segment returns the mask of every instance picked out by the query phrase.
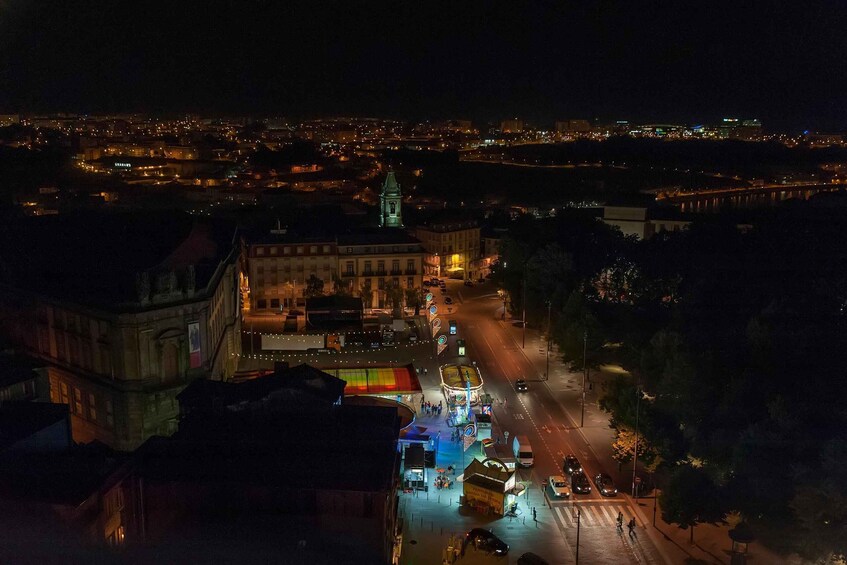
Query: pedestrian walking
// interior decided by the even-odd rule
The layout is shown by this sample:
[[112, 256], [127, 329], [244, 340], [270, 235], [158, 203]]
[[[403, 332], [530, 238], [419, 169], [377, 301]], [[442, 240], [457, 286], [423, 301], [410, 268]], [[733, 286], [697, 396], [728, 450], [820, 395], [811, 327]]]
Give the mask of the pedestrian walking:
[[426, 368], [424, 368], [424, 375], [427, 375], [428, 373], [428, 369]]
[[634, 536], [634, 529], [636, 526], [636, 522], [634, 516], [628, 523], [629, 534], [630, 538]]
[[619, 533], [622, 533], [623, 529], [623, 515], [620, 511], [616, 519], [617, 525], [616, 527]]
[[532, 509], [533, 521], [536, 521], [537, 523], [537, 516], [536, 507], [533, 507]]

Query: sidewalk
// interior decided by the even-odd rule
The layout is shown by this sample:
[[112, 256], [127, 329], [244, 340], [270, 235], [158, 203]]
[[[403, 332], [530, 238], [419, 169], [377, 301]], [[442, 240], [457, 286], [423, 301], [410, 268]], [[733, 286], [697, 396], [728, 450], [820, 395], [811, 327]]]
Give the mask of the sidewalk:
[[[669, 563], [685, 563], [691, 559], [713, 564], [729, 564], [732, 543], [728, 535], [730, 526], [704, 524], [696, 526], [694, 534], [695, 544], [689, 545], [690, 532], [675, 525], [665, 523], [661, 517], [661, 507], [657, 505], [655, 526], [653, 526], [654, 497], [633, 499], [626, 493], [630, 490], [632, 481], [632, 467], [620, 469], [613, 457], [612, 443], [614, 439], [614, 432], [609, 426], [609, 415], [601, 410], [598, 405], [603, 383], [613, 378], [614, 374], [592, 371], [590, 378], [593, 386], [591, 391], [586, 381], [585, 425], [578, 431], [585, 444], [604, 470], [614, 477], [616, 483], [639, 515], [640, 524]], [[549, 352], [549, 379], [546, 384], [573, 423], [579, 426], [581, 416], [580, 395], [582, 388], [582, 373], [572, 373], [563, 362], [555, 348]], [[524, 354], [537, 370], [539, 380], [544, 375], [546, 363], [546, 341], [538, 330], [527, 328]], [[769, 551], [759, 543], [753, 542], [748, 547], [748, 559], [757, 562], [778, 565], [791, 562]], [[523, 329], [513, 325], [508, 318], [502, 325], [520, 347]]]

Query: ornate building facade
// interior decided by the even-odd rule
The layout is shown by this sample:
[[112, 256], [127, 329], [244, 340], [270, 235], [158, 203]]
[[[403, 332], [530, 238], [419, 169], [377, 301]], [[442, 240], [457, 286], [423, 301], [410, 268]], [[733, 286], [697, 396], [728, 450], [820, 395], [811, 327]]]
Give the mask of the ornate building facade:
[[[75, 442], [98, 440], [118, 450], [133, 450], [151, 435], [168, 435], [175, 431], [178, 408], [175, 396], [189, 381], [199, 378], [224, 379], [235, 372], [241, 348], [240, 329], [238, 250], [233, 237], [216, 237], [212, 229], [183, 216], [158, 241], [148, 234], [125, 231], [122, 238], [108, 232], [133, 221], [129, 218], [94, 229], [87, 235], [81, 225], [61, 227], [70, 241], [88, 247], [83, 251], [63, 250], [64, 245], [30, 250], [41, 256], [29, 265], [47, 265], [47, 256], [59, 254], [48, 273], [24, 269], [6, 273], [0, 285], [0, 332], [17, 349], [46, 361], [51, 401], [69, 405]], [[127, 256], [138, 250], [137, 256], [118, 258], [103, 249], [124, 245]], [[8, 267], [11, 257], [7, 255], [0, 259]], [[148, 246], [156, 249], [144, 258]], [[117, 241], [101, 241], [110, 235]]]

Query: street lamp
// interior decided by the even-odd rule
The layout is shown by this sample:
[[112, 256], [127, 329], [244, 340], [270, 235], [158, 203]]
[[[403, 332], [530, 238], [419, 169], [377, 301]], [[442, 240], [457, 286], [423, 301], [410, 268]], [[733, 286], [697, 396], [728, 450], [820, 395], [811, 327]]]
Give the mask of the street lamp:
[[586, 371], [587, 363], [586, 365], [587, 342], [587, 328], [584, 331], [583, 367], [582, 394], [580, 427], [584, 427], [585, 404], [585, 400], [586, 394], [585, 389], [586, 375]]
[[546, 357], [545, 380], [549, 380], [549, 357], [551, 338], [551, 301], [547, 301], [548, 316], [547, 323], [547, 334], [546, 353]]
[[526, 335], [526, 263], [524, 266], [524, 274], [522, 287], [523, 295], [522, 304], [522, 349], [526, 348], [525, 347]]
[[642, 392], [640, 388], [636, 388], [636, 393], [637, 399], [636, 414], [635, 437], [634, 448], [633, 467], [632, 490], [632, 495], [637, 501], [636, 478], [638, 447], [638, 431], [639, 421], [640, 403]]
[[575, 563], [578, 565], [579, 561], [579, 545], [580, 535], [581, 515], [581, 511], [580, 507], [577, 507], [577, 531], [576, 542]]

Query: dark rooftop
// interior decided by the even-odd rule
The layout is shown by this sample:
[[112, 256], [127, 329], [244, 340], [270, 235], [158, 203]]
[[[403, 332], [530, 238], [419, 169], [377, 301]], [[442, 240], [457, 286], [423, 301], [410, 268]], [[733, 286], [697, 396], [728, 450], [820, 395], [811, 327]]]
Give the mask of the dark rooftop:
[[265, 485], [296, 478], [298, 488], [353, 490], [378, 490], [387, 488], [392, 482], [400, 422], [396, 409], [387, 407], [333, 405], [297, 412], [294, 405], [270, 410], [224, 412], [208, 417], [205, 424], [182, 429], [170, 438], [154, 438], [145, 443], [136, 454], [138, 472], [147, 478], [162, 481], [232, 481]]
[[207, 411], [240, 409], [250, 404], [265, 404], [271, 401], [273, 397], [283, 396], [285, 401], [290, 400], [291, 393], [296, 392], [304, 393], [321, 402], [331, 404], [335, 402], [342, 396], [346, 382], [309, 365], [303, 364], [290, 368], [280, 367], [272, 374], [236, 383], [216, 381], [201, 379], [195, 380], [177, 395], [181, 412], [188, 413], [197, 410]]
[[199, 220], [187, 214], [167, 212], [141, 213], [137, 212], [83, 213], [46, 217], [28, 218], [4, 224], [0, 229], [0, 235], [5, 243], [0, 250], [0, 283], [91, 306], [121, 310], [138, 308], [137, 278], [140, 273], [151, 273], [151, 284], [155, 284], [155, 273], [164, 269], [179, 270], [194, 266], [196, 287], [198, 294], [208, 284], [220, 263], [232, 251], [234, 227], [225, 223]]
[[60, 504], [76, 507], [102, 487], [104, 483], [123, 461], [120, 457], [102, 444], [93, 443], [80, 446], [75, 446], [66, 452], [56, 453], [26, 453], [12, 452], [0, 456], [0, 497], [7, 499], [22, 499]]
[[394, 228], [383, 228], [371, 230], [362, 230], [348, 233], [338, 236], [338, 245], [359, 245], [398, 244], [420, 244], [420, 241], [410, 235], [405, 230]]
[[41, 402], [6, 402], [0, 405], [0, 451], [56, 423], [68, 418], [69, 414], [68, 406], [64, 404], [56, 404]]
[[44, 364], [32, 358], [0, 352], [0, 388], [5, 387], [36, 378], [35, 368], [43, 366]]

